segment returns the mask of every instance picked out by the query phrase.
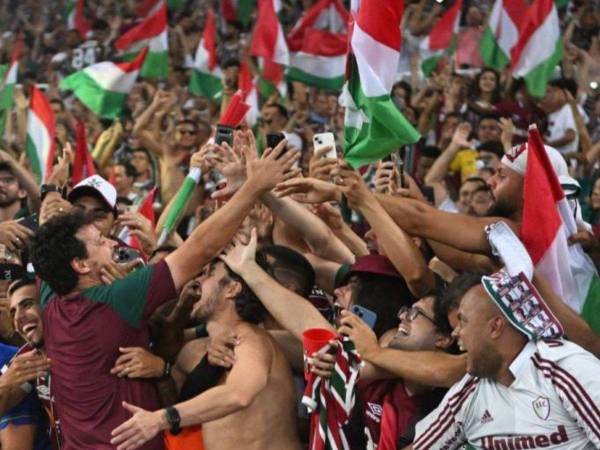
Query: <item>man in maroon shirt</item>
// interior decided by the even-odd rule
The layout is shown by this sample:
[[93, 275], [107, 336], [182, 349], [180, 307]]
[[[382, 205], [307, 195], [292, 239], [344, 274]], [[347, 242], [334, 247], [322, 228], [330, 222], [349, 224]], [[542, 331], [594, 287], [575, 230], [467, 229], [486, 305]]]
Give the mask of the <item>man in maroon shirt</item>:
[[[32, 259], [36, 272], [43, 281], [41, 289], [45, 348], [51, 363], [51, 395], [55, 398], [64, 439], [64, 450], [85, 449], [101, 450], [115, 448], [110, 444], [111, 430], [129, 418], [129, 414], [122, 406], [123, 401], [156, 410], [158, 402], [154, 386], [147, 381], [113, 376], [110, 371], [119, 355], [119, 347], [149, 347], [147, 320], [157, 307], [176, 296], [179, 289], [194, 276], [227, 245], [259, 197], [284, 179], [284, 174], [298, 157], [294, 152], [287, 152], [278, 159], [287, 142], [283, 142], [260, 160], [247, 163], [248, 179], [226, 205], [201, 224], [181, 247], [155, 265], [149, 265], [109, 285], [103, 285], [100, 270], [113, 261], [113, 252], [116, 242], [104, 236], [88, 216], [76, 211], [52, 218], [39, 229], [32, 241]], [[163, 447], [161, 437], [157, 437], [145, 445], [143, 449], [159, 449]]]

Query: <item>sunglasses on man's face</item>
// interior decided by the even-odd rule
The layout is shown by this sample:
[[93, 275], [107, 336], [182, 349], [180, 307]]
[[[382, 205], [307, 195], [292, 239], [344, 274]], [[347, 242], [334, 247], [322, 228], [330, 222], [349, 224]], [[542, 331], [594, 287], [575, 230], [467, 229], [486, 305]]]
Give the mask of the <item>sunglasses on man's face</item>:
[[187, 134], [188, 135], [194, 135], [196, 134], [195, 130], [187, 129], [180, 129], [179, 132], [180, 133], [183, 135]]

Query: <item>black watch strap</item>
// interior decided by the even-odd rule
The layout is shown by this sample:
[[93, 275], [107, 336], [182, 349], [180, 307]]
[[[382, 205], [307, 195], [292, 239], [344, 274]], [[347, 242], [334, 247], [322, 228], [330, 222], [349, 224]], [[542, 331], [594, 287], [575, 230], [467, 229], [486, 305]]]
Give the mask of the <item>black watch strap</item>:
[[56, 192], [60, 194], [64, 199], [65, 195], [65, 188], [63, 187], [58, 186], [50, 184], [42, 184], [40, 190], [40, 197], [41, 201], [43, 201], [46, 195], [51, 192]]
[[172, 406], [166, 407], [166, 416], [168, 424], [169, 424], [171, 433], [175, 435], [181, 433], [180, 423], [181, 419], [178, 410]]

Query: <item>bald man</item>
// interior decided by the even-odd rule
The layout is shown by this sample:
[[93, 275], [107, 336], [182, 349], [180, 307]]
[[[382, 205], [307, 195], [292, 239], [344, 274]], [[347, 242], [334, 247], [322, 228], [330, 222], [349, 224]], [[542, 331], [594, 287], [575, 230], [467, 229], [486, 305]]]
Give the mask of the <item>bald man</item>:
[[463, 298], [458, 313], [459, 323], [454, 333], [467, 357], [467, 375], [451, 389], [436, 410], [418, 424], [415, 441], [410, 449], [457, 449], [464, 445], [476, 449], [529, 449], [538, 448], [571, 449], [592, 449], [600, 447], [600, 361], [578, 346], [559, 337], [544, 338], [548, 336], [557, 336], [563, 331], [535, 290], [526, 280], [496, 274], [491, 277], [483, 277], [482, 283], [470, 289]]

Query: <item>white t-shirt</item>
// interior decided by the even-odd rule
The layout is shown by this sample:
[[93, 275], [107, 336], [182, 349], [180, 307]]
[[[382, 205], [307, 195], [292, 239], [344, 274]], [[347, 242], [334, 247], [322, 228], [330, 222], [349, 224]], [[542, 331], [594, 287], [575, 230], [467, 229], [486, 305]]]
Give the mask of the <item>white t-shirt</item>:
[[576, 134], [576, 138], [571, 142], [563, 146], [555, 147], [559, 152], [563, 154], [577, 151], [579, 143], [579, 136], [577, 132], [575, 121], [571, 108], [569, 104], [565, 104], [562, 108], [548, 115], [548, 128], [545, 135], [546, 139], [553, 141], [564, 136], [567, 130], [572, 129]]
[[565, 340], [556, 339], [528, 343], [509, 367], [516, 380], [508, 387], [489, 379], [480, 379], [467, 375], [449, 390], [437, 409], [416, 425], [416, 437], [413, 443], [413, 450], [456, 449], [463, 445], [470, 449], [518, 449], [549, 448], [567, 450], [584, 450], [600, 448], [600, 361], [577, 345]]

